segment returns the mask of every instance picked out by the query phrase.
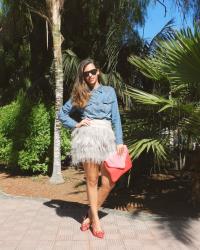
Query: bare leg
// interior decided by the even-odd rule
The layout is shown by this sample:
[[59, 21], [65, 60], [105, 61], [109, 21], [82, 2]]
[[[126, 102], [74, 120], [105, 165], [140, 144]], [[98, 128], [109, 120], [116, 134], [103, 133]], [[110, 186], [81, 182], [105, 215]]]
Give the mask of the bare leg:
[[103, 164], [102, 163], [101, 170], [102, 180], [102, 184], [99, 189], [98, 192], [98, 208], [101, 207], [101, 206], [104, 202], [108, 196], [111, 190], [114, 188], [115, 184], [115, 183], [112, 182], [108, 173], [105, 168]]
[[[87, 193], [90, 206], [90, 218], [92, 218], [93, 226], [94, 227], [96, 231], [101, 231], [100, 221], [98, 215], [98, 193], [97, 189], [99, 174], [99, 165], [89, 162], [85, 163], [84, 162], [84, 166], [86, 177], [86, 179]], [[85, 220], [84, 223], [86, 222]]]
[[[101, 170], [102, 180], [102, 184], [99, 189], [98, 192], [98, 206], [97, 208], [101, 207], [102, 203], [103, 204], [110, 192], [113, 188], [115, 185], [116, 184], [112, 182], [109, 175], [103, 165], [102, 163]], [[88, 215], [89, 213], [89, 218], [86, 219], [85, 218], [84, 223], [89, 223], [91, 222], [92, 214], [91, 216], [91, 211], [89, 208]]]

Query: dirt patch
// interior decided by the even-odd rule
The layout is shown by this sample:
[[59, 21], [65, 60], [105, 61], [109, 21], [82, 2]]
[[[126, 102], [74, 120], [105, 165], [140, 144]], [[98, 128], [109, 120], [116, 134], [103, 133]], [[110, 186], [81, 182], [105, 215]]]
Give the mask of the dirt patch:
[[62, 171], [65, 182], [64, 184], [54, 185], [49, 182], [49, 177], [41, 175], [35, 176], [13, 176], [7, 173], [0, 173], [0, 187], [3, 192], [14, 195], [43, 198], [56, 199], [67, 201], [80, 202], [87, 205], [87, 199], [85, 183], [84, 172], [80, 170], [76, 170], [70, 167], [69, 169]]

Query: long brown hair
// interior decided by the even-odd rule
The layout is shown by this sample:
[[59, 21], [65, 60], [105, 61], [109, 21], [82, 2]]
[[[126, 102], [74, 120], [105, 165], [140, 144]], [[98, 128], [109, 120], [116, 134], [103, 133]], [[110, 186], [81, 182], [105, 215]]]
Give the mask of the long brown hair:
[[88, 64], [95, 64], [93, 65], [97, 68], [99, 68], [95, 62], [90, 58], [84, 59], [86, 60], [81, 61], [78, 67], [77, 73], [72, 91], [71, 96], [72, 101], [72, 105], [76, 107], [81, 108], [85, 107], [91, 95], [90, 90], [87, 84], [84, 79], [83, 75], [84, 69]]

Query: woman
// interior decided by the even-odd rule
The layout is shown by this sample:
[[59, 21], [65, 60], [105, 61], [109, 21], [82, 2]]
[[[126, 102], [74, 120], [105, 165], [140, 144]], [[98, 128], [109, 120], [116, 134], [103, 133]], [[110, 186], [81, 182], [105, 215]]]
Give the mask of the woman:
[[[111, 154], [117, 151], [121, 155], [124, 149], [122, 133], [121, 123], [116, 94], [114, 89], [110, 86], [104, 86], [99, 82], [100, 71], [92, 59], [86, 59], [80, 63], [70, 99], [64, 104], [59, 113], [59, 119], [63, 124], [64, 126], [72, 129], [72, 146], [71, 150], [72, 158], [72, 164], [75, 165], [81, 164], [83, 165], [86, 177], [87, 192], [90, 208], [81, 225], [81, 230], [84, 231], [91, 227], [93, 235], [99, 238], [104, 238], [104, 232], [101, 226], [98, 214], [98, 209], [103, 203], [114, 186], [104, 166], [103, 161]], [[77, 110], [81, 115], [81, 121], [79, 122], [75, 121], [70, 115]], [[98, 184], [99, 170], [101, 171], [102, 183], [101, 187], [98, 189]]]

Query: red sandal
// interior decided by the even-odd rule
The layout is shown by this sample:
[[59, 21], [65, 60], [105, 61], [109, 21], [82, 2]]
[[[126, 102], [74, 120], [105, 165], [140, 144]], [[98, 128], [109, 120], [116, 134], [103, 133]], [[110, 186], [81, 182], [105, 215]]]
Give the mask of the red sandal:
[[[81, 231], [85, 231], [89, 229], [91, 224], [92, 223], [82, 223], [80, 229]], [[86, 218], [90, 218], [89, 217], [87, 212], [86, 216], [83, 217], [83, 220], [88, 219]]]
[[91, 227], [92, 234], [96, 237], [98, 238], [102, 238], [100, 239], [104, 238], [105, 232], [103, 231], [96, 231], [92, 228], [94, 227]]

